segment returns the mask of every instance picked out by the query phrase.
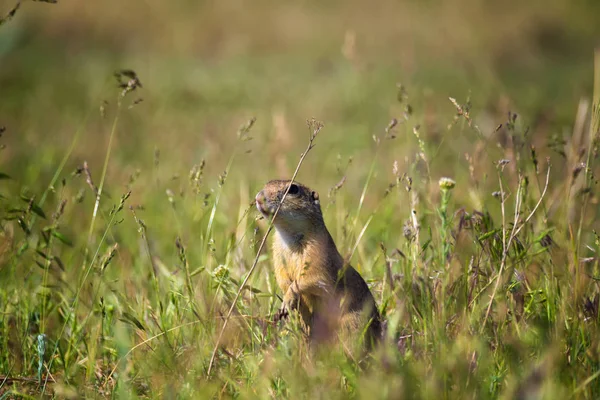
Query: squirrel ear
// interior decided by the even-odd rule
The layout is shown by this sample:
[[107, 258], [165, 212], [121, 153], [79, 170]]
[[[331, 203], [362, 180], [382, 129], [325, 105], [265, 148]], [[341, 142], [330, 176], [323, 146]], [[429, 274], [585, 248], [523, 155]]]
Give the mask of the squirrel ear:
[[317, 205], [318, 203], [319, 205], [319, 196], [317, 192], [313, 191], [312, 194], [313, 199]]

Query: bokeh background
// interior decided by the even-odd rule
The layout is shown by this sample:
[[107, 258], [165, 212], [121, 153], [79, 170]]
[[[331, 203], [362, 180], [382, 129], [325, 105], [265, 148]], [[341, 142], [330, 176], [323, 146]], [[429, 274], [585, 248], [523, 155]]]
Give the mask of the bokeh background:
[[[252, 117], [257, 117], [248, 162], [254, 166], [248, 179], [262, 181], [267, 178], [289, 175], [307, 138], [305, 120], [313, 116], [327, 125], [317, 147], [300, 176], [328, 187], [334, 182], [320, 182], [318, 171], [335, 172], [337, 156], [370, 159], [374, 134], [380, 134], [391, 118], [401, 118], [407, 102], [417, 116], [392, 147], [396, 160], [414, 152], [413, 126], [420, 124], [433, 149], [439, 142], [457, 151], [455, 162], [463, 161], [460, 148], [474, 137], [445, 129], [456, 109], [448, 100], [449, 95], [464, 104], [469, 97], [482, 131], [489, 134], [506, 119], [507, 110], [514, 112], [543, 139], [571, 128], [580, 98], [591, 96], [593, 76], [593, 50], [600, 40], [600, 3], [594, 0], [512, 1], [330, 1], [169, 1], [149, 0], [86, 2], [64, 0], [54, 4], [24, 1], [13, 20], [3, 26], [0, 35], [0, 120], [8, 129], [4, 163], [15, 163], [27, 179], [48, 178], [87, 113], [85, 132], [73, 155], [96, 166], [103, 160], [109, 129], [101, 121], [99, 109], [106, 100], [108, 113], [115, 107], [116, 98], [110, 90], [112, 72], [125, 67], [137, 71], [144, 88], [136, 94], [145, 101], [123, 115], [109, 174], [125, 174], [152, 164], [155, 148], [172, 174], [205, 158], [212, 173], [223, 169], [239, 126]], [[433, 168], [461, 167], [442, 155], [431, 160]], [[401, 104], [396, 100], [398, 83], [405, 85], [409, 100]], [[14, 6], [15, 1], [3, 0], [0, 7], [3, 16]]]

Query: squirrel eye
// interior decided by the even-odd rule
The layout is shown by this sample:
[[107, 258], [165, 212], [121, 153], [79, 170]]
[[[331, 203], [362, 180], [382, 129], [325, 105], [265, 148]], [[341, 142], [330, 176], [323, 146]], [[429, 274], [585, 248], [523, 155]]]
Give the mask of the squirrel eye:
[[291, 184], [288, 193], [293, 195], [298, 193], [299, 191], [299, 187], [295, 184]]

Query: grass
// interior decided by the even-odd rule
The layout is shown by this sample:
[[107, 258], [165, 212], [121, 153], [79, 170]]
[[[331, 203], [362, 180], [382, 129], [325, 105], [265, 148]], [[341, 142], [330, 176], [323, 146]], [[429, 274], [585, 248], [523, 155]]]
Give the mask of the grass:
[[[0, 29], [0, 85], [3, 89], [0, 183], [0, 399], [53, 397], [178, 398], [231, 397], [256, 398], [598, 398], [600, 394], [599, 302], [598, 147], [600, 132], [600, 55], [591, 63], [588, 33], [595, 5], [572, 7], [562, 16], [561, 2], [549, 4], [529, 37], [513, 25], [518, 42], [510, 50], [490, 30], [474, 36], [491, 15], [511, 22], [503, 13], [465, 0], [461, 9], [481, 18], [461, 26], [459, 14], [440, 6], [423, 16], [416, 5], [402, 5], [405, 17], [433, 30], [417, 34], [413, 69], [389, 53], [405, 28], [382, 23], [396, 6], [388, 2], [363, 19], [358, 2], [342, 7], [256, 5], [247, 18], [222, 4], [199, 15], [206, 31], [218, 36], [220, 27], [210, 17], [228, 18], [232, 30], [221, 39], [232, 54], [213, 56], [210, 40], [198, 38], [206, 62], [193, 61], [195, 18], [153, 3], [153, 11], [181, 24], [171, 34], [180, 39], [170, 50], [161, 37], [167, 30], [150, 28], [145, 9], [116, 26], [111, 8], [82, 9], [81, 18], [93, 25], [69, 25], [91, 44], [76, 59], [65, 56], [79, 45], [61, 35], [70, 7], [24, 3]], [[336, 344], [310, 355], [295, 318], [285, 323], [273, 322], [282, 297], [273, 276], [268, 245], [260, 252], [269, 227], [253, 207], [254, 195], [268, 179], [291, 177], [298, 162], [298, 180], [319, 191], [326, 222], [340, 250], [367, 280], [386, 322], [385, 343], [364, 362], [350, 357]], [[147, 39], [149, 53], [121, 52], [121, 45], [100, 45], [123, 33]], [[270, 18], [240, 43], [244, 28], [263, 11], [291, 27], [270, 44], [278, 25]], [[556, 28], [564, 28], [578, 45], [568, 50], [546, 43]], [[302, 154], [311, 133], [303, 122], [314, 114], [325, 125]], [[457, 59], [435, 41], [446, 27], [458, 27], [447, 36]], [[26, 19], [31, 17], [52, 40], [37, 39]], [[535, 18], [540, 9], [523, 5], [515, 19]], [[354, 34], [341, 27], [337, 13], [354, 22]], [[448, 65], [436, 66], [436, 57], [448, 58]], [[120, 69], [124, 65], [141, 66], [134, 72]], [[363, 33], [371, 28], [375, 44]], [[407, 54], [404, 41], [396, 49]], [[505, 34], [512, 26], [497, 25]], [[578, 90], [569, 91], [576, 77]], [[109, 73], [118, 69], [117, 82]]]

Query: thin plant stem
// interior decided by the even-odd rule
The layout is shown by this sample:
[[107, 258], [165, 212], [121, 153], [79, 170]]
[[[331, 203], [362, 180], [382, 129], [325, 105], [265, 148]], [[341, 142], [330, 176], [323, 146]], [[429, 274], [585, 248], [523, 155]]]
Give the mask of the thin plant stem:
[[306, 157], [312, 148], [315, 146], [314, 141], [317, 135], [322, 128], [322, 123], [315, 123], [306, 149], [302, 154], [290, 181], [290, 182], [283, 195], [280, 202], [277, 207], [270, 222], [266, 232], [260, 244], [251, 267], [239, 288], [225, 318], [213, 350], [207, 371], [207, 376], [210, 376], [219, 346], [224, 333], [233, 311], [237, 304], [237, 302], [250, 277], [253, 273], [258, 263], [259, 258], [266, 243], [266, 241], [270, 233], [273, 228], [273, 224], [288, 193], [292, 184], [297, 176], [302, 165]]

